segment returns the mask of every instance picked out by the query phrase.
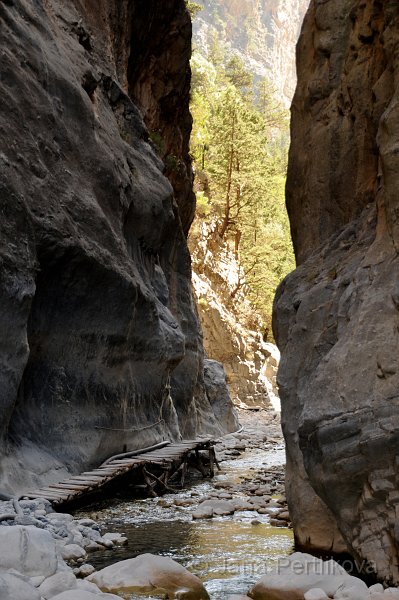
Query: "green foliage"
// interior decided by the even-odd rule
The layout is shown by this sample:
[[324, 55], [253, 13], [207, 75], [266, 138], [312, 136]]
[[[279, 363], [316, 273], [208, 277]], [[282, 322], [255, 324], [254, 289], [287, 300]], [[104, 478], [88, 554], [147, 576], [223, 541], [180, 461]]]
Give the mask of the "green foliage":
[[186, 0], [186, 5], [191, 17], [191, 20], [195, 18], [199, 12], [203, 10], [203, 6], [195, 2], [193, 2]]
[[204, 191], [198, 191], [196, 194], [196, 211], [198, 216], [201, 217], [209, 217], [211, 213], [211, 208], [209, 198], [206, 196]]
[[241, 275], [232, 296], [243, 290], [264, 319], [266, 327], [270, 328], [272, 303], [276, 287], [283, 277], [295, 267], [284, 195], [288, 143], [289, 139], [287, 111], [278, 104], [269, 82], [265, 79], [255, 82], [238, 55], [226, 58], [227, 53], [216, 38], [207, 58], [195, 52], [192, 61], [193, 81], [192, 104], [191, 108], [194, 121], [191, 148], [196, 173], [197, 213], [200, 219], [217, 224], [217, 234], [234, 248]]

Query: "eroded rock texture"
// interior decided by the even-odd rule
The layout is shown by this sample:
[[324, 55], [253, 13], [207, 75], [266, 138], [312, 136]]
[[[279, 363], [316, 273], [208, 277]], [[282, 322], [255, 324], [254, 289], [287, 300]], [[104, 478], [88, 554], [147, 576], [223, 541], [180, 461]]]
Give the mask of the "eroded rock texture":
[[399, 258], [399, 156], [398, 152], [399, 126], [398, 80], [399, 76], [399, 15], [397, 2], [366, 0], [312, 0], [298, 45], [298, 86], [292, 108], [292, 142], [287, 190], [287, 200], [299, 268], [281, 284], [275, 303], [275, 332], [282, 355], [279, 380], [288, 457], [288, 496], [298, 543], [306, 547], [341, 550], [345, 544], [356, 557], [374, 564], [379, 578], [399, 583], [398, 550], [399, 481], [398, 477], [399, 435]]
[[[188, 108], [191, 23], [183, 0], [117, 0], [75, 0], [68, 2], [53, 0], [0, 0], [0, 165], [0, 474], [3, 488], [19, 490], [36, 481], [59, 479], [62, 469], [76, 470], [96, 463], [113, 453], [170, 438], [220, 432], [235, 422], [219, 423], [207, 397], [204, 384], [202, 340], [190, 288], [191, 268], [185, 237], [193, 217], [192, 177], [188, 149], [191, 122]], [[168, 400], [165, 386], [170, 372], [173, 403]]]

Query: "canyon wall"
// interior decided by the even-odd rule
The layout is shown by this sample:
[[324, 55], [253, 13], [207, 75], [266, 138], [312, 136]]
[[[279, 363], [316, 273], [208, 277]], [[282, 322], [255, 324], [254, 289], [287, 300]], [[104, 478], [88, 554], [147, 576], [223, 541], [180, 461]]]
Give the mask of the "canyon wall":
[[193, 264], [193, 287], [204, 337], [204, 347], [208, 357], [222, 363], [226, 372], [228, 385], [234, 405], [244, 408], [264, 408], [279, 407], [278, 392], [276, 378], [279, 359], [279, 353], [275, 345], [265, 341], [265, 327], [260, 316], [246, 297], [247, 289], [241, 282], [242, 274], [232, 243], [220, 238], [215, 224], [206, 224], [197, 219], [190, 233], [189, 242]]
[[373, 569], [382, 581], [399, 583], [398, 476], [399, 437], [399, 218], [398, 89], [399, 73], [399, 19], [397, 2], [369, 0], [313, 0], [307, 13], [297, 49], [298, 84], [292, 107], [292, 137], [287, 188], [287, 202], [298, 266], [281, 284], [275, 300], [274, 331], [282, 356], [279, 374], [283, 426], [287, 445], [287, 493], [297, 541], [304, 548], [341, 551], [347, 548], [365, 567]]
[[[205, 386], [202, 338], [191, 290], [191, 262], [185, 239], [194, 213], [191, 166], [187, 148], [192, 123], [188, 108], [190, 79], [191, 23], [183, 0], [120, 0], [74, 0], [66, 3], [55, 0], [1, 0], [0, 152], [0, 487], [8, 492], [59, 479], [66, 470], [75, 471], [97, 464], [111, 454], [169, 439], [221, 433], [237, 426], [228, 396], [219, 407], [217, 395]], [[171, 376], [171, 399], [166, 393]]]
[[206, 53], [212, 46], [214, 39], [223, 40], [233, 52], [240, 55], [249, 71], [260, 77], [268, 77], [281, 102], [289, 106], [295, 89], [296, 81], [295, 62], [294, 57], [296, 44], [304, 16], [310, 0], [199, 0], [198, 4], [204, 7], [194, 19], [194, 49]]

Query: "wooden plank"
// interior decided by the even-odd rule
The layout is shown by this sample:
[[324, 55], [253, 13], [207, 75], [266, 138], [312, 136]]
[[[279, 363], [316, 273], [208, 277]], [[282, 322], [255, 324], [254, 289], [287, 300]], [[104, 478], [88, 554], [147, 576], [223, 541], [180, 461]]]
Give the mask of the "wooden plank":
[[32, 494], [28, 493], [23, 496], [32, 499], [41, 498], [45, 498], [49, 500], [64, 500], [65, 496], [54, 495], [50, 493], [36, 493]]
[[68, 490], [65, 490], [65, 492], [58, 491], [54, 489], [45, 489], [41, 491], [42, 496], [43, 495], [51, 495], [55, 497], [61, 497], [63, 498], [72, 494], [68, 494]]
[[61, 490], [68, 490], [83, 491], [87, 489], [91, 489], [93, 487], [92, 485], [88, 485], [64, 484], [51, 484], [53, 485], [49, 485], [49, 488]]

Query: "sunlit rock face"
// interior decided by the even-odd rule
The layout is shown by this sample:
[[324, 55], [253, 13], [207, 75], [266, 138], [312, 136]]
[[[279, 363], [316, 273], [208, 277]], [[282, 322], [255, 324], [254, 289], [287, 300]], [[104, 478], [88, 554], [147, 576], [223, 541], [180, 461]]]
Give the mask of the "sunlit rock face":
[[[187, 148], [192, 121], [188, 109], [190, 75], [191, 23], [183, 0], [149, 1], [74, 0], [70, 2], [11, 0], [0, 2], [1, 51], [0, 140], [0, 421], [1, 487], [17, 491], [31, 484], [59, 480], [63, 469], [78, 470], [98, 463], [114, 452], [145, 446], [165, 438], [176, 439], [204, 433], [216, 434], [235, 426], [230, 414], [225, 423], [218, 422], [204, 387], [202, 337], [191, 293], [191, 266], [185, 238], [194, 213], [191, 166]], [[171, 375], [171, 400], [165, 387]]]
[[398, 467], [399, 443], [399, 331], [398, 209], [399, 163], [397, 148], [399, 118], [397, 84], [399, 27], [397, 3], [366, 0], [340, 0], [323, 2], [314, 0], [310, 5], [299, 42], [297, 60], [299, 81], [292, 107], [292, 137], [287, 188], [287, 203], [299, 267], [282, 283], [276, 296], [274, 330], [282, 355], [279, 376], [283, 424], [287, 445], [287, 493], [298, 543], [304, 547], [340, 551], [344, 546], [364, 564], [371, 563], [381, 579], [399, 583], [397, 514], [399, 510]]
[[248, 69], [256, 75], [268, 78], [281, 101], [288, 106], [292, 99], [296, 83], [295, 58], [295, 47], [309, 0], [201, 0], [197, 2], [205, 8], [194, 19], [194, 47], [200, 51], [209, 50], [214, 42], [216, 30], [218, 40], [224, 38], [231, 50], [241, 55]]

